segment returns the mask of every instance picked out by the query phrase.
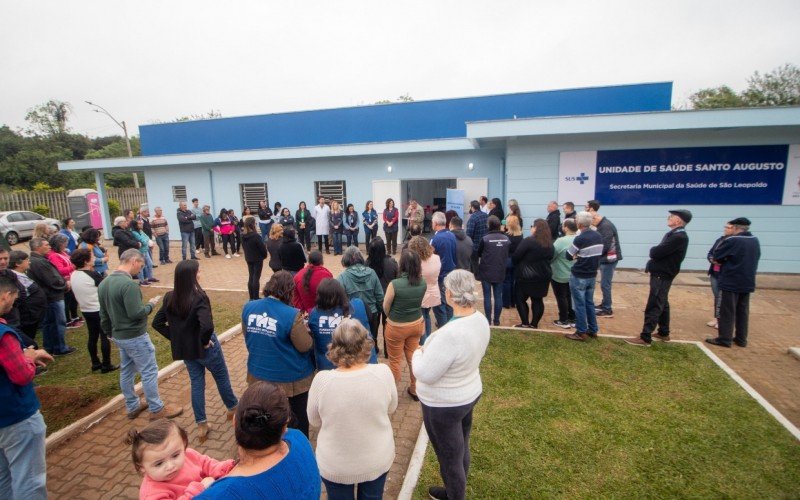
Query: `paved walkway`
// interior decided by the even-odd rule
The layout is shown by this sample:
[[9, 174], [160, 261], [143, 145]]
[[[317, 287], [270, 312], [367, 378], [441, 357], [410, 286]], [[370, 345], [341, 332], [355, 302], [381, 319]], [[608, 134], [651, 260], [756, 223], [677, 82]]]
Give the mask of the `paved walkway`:
[[[747, 349], [711, 348], [791, 421], [800, 426], [800, 362], [787, 354], [788, 347], [800, 345], [800, 319], [798, 281], [795, 276], [772, 276], [766, 280], [773, 289], [758, 291], [751, 300], [751, 342]], [[82, 434], [67, 441], [48, 452], [48, 487], [52, 498], [137, 498], [140, 479], [131, 465], [129, 450], [122, 442], [130, 423], [125, 417], [124, 407], [118, 409]], [[188, 430], [191, 446], [218, 459], [232, 457], [235, 451], [231, 426], [224, 421], [224, 409], [212, 379], [208, 377], [207, 410], [212, 432], [204, 445], [196, 445], [196, 431], [189, 402], [189, 381], [185, 369], [160, 382], [160, 390], [165, 400], [182, 404], [186, 412], [177, 421]], [[700, 340], [716, 332], [704, 324], [710, 319], [711, 293], [701, 274], [685, 273], [672, 289], [673, 335], [677, 339]], [[614, 287], [615, 317], [601, 320], [601, 333], [622, 335], [639, 333], [647, 293], [646, 276], [636, 271], [618, 271]], [[419, 406], [406, 395], [407, 372], [399, 388], [400, 403], [392, 421], [396, 440], [397, 458], [387, 481], [386, 498], [395, 498], [400, 489], [421, 422]], [[207, 289], [246, 290], [247, 271], [243, 258], [226, 259], [219, 257], [207, 259], [201, 256], [201, 282]], [[240, 395], [245, 388], [246, 350], [241, 335], [236, 335], [223, 346], [235, 391]], [[557, 308], [551, 296], [545, 300], [546, 313], [540, 325], [545, 330], [564, 332], [552, 325]], [[171, 283], [174, 264], [156, 268], [155, 273], [165, 287]], [[336, 275], [342, 270], [338, 257], [326, 256], [325, 264]], [[519, 321], [514, 310], [504, 310], [502, 325], [509, 326]], [[145, 426], [147, 416], [143, 415], [133, 423], [139, 427]], [[181, 254], [174, 245], [171, 251], [173, 260]], [[272, 272], [266, 268], [262, 284]], [[218, 325], [220, 330], [233, 325]]]

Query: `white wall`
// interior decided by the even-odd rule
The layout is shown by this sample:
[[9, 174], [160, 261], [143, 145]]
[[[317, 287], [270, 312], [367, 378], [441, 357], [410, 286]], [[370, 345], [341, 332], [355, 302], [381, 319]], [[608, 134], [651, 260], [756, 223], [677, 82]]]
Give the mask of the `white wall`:
[[[760, 239], [762, 254], [759, 272], [800, 273], [800, 206], [752, 205], [742, 206], [696, 205], [692, 206], [615, 206], [601, 207], [601, 213], [613, 221], [619, 232], [624, 259], [619, 266], [627, 268], [644, 268], [650, 248], [658, 243], [668, 229], [666, 225], [667, 209], [686, 208], [692, 211], [694, 218], [686, 228], [691, 240], [683, 269], [705, 270], [708, 266], [706, 255], [727, 220], [744, 215], [752, 221], [751, 231]], [[798, 136], [775, 130], [725, 130], [702, 133], [667, 132], [659, 133], [600, 134], [592, 136], [559, 137], [557, 141], [540, 138], [509, 141], [506, 162], [507, 198], [517, 198], [527, 227], [535, 217], [546, 217], [546, 203], [557, 198], [559, 155], [562, 151], [606, 150], [652, 148], [742, 145], [791, 144], [798, 142]], [[588, 200], [556, 200], [560, 203], [573, 201], [579, 211]]]

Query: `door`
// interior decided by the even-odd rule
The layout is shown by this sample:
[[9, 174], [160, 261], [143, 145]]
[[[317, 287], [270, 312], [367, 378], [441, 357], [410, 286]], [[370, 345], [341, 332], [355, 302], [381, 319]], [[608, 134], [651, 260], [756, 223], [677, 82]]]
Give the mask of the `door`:
[[457, 178], [457, 189], [464, 190], [464, 211], [465, 209], [464, 220], [466, 225], [466, 215], [469, 211], [470, 202], [473, 200], [479, 200], [481, 196], [488, 196], [488, 178]]
[[[382, 213], [385, 208], [385, 203], [388, 198], [392, 198], [395, 203], [395, 207], [400, 211], [401, 189], [401, 180], [374, 180], [372, 183], [372, 198], [375, 209], [378, 213], [379, 224], [378, 225], [378, 233], [385, 242], [386, 238], [383, 230]], [[398, 241], [402, 241], [403, 235], [403, 231], [402, 224], [400, 224], [398, 237]]]

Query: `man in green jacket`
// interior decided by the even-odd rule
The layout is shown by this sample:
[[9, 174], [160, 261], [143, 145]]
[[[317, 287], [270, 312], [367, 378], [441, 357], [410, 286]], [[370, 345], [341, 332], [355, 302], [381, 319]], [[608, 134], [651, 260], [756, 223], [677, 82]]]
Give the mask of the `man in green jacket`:
[[219, 255], [215, 248], [215, 235], [213, 230], [215, 225], [215, 221], [214, 217], [210, 212], [210, 206], [204, 204], [202, 214], [199, 218], [203, 235], [203, 245], [205, 257], [209, 258], [213, 255]]
[[[118, 269], [102, 281], [98, 290], [101, 325], [103, 330], [111, 333], [112, 339], [120, 350], [120, 386], [125, 399], [128, 418], [132, 420], [149, 407], [151, 421], [163, 418], [172, 418], [182, 414], [183, 408], [164, 404], [160, 398], [158, 390], [158, 367], [155, 357], [155, 350], [147, 331], [147, 318], [161, 297], [157, 295], [144, 304], [139, 284], [131, 278], [140, 272], [144, 265], [144, 256], [136, 249], [128, 249], [121, 254]], [[140, 373], [146, 401], [141, 401], [134, 390], [134, 381], [136, 373]]]

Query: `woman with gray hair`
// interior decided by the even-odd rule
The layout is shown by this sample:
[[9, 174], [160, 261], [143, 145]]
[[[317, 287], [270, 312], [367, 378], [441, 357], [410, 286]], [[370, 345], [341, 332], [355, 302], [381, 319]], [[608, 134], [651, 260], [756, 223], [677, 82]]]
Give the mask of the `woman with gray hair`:
[[373, 342], [368, 332], [357, 319], [344, 318], [333, 332], [326, 356], [337, 368], [318, 372], [310, 387], [307, 411], [310, 426], [320, 428], [317, 439], [316, 456], [323, 482], [329, 499], [354, 498], [354, 485], [358, 488], [357, 498], [382, 498], [385, 480], [396, 455], [390, 415], [396, 411], [398, 398], [392, 374], [386, 365], [368, 363], [372, 350]]
[[430, 498], [464, 499], [470, 461], [469, 440], [472, 423], [472, 412], [482, 393], [482, 385], [479, 368], [490, 339], [490, 328], [487, 318], [475, 310], [476, 295], [474, 288], [474, 276], [466, 270], [453, 270], [444, 280], [445, 298], [454, 311], [453, 319], [441, 328], [431, 334], [427, 341], [413, 355], [412, 368], [417, 380], [417, 394], [422, 404], [423, 422], [437, 456], [444, 487], [434, 486], [429, 488]]

